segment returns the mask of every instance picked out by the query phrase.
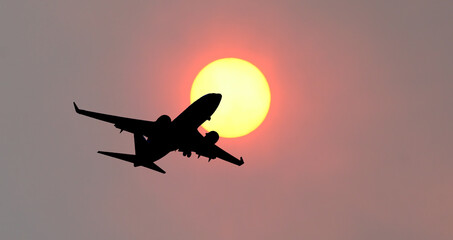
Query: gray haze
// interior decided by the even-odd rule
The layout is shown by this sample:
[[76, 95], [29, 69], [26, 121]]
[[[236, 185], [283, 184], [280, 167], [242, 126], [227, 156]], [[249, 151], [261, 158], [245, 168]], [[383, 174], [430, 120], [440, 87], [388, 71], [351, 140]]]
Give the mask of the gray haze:
[[[0, 239], [377, 239], [453, 239], [453, 93], [453, 5], [451, 1], [342, 1], [82, 1], [0, 1], [0, 194]], [[219, 161], [183, 157], [178, 153], [172, 153], [157, 163], [169, 173], [163, 175], [97, 154], [97, 150], [133, 152], [132, 136], [108, 124], [76, 115], [72, 107], [72, 100], [87, 109], [125, 116], [153, 120], [164, 113], [173, 118], [189, 104], [190, 86], [198, 71], [211, 61], [224, 57], [239, 57], [255, 63], [268, 78], [272, 96], [271, 110], [265, 122], [250, 135], [236, 139], [221, 139], [219, 145], [238, 156], [243, 156], [246, 162], [241, 168]]]

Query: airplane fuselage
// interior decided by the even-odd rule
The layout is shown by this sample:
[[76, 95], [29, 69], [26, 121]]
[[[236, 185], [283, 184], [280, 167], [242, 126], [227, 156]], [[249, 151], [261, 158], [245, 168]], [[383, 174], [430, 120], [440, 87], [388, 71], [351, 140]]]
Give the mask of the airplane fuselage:
[[201, 125], [205, 121], [210, 119], [220, 103], [221, 99], [221, 94], [206, 94], [193, 103], [176, 118], [167, 125], [169, 126], [164, 126], [157, 132], [152, 133], [154, 134], [145, 135], [147, 138], [146, 143], [146, 149], [141, 152], [148, 160], [155, 161], [167, 155], [169, 152], [177, 150], [181, 151], [186, 156], [190, 156], [192, 146], [202, 144], [204, 139], [197, 129], [192, 127]]

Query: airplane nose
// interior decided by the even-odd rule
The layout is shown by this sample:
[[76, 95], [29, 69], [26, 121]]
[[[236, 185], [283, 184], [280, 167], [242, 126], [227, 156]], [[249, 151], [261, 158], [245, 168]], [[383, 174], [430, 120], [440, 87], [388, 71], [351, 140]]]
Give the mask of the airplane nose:
[[212, 111], [213, 113], [218, 106], [219, 105], [222, 98], [222, 95], [218, 93], [211, 93], [207, 94], [199, 99], [205, 99], [200, 101], [202, 101], [205, 102], [206, 106], [212, 106], [213, 110]]
[[222, 95], [220, 94], [215, 94], [216, 100], [219, 104], [221, 100], [222, 99]]
[[218, 93], [211, 93], [210, 96], [210, 102], [211, 110], [211, 114], [215, 112], [215, 111], [219, 105], [222, 98], [222, 95]]

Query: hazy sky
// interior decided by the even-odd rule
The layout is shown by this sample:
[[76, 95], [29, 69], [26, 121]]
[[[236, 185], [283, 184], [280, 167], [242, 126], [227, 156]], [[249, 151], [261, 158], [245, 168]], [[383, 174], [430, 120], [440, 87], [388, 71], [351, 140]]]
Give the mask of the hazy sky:
[[[453, 93], [453, 5], [451, 1], [339, 1], [4, 1], [0, 1], [0, 194], [0, 239], [341, 239], [453, 239]], [[236, 156], [244, 156], [245, 164], [240, 167], [218, 160], [186, 158], [180, 153], [171, 153], [157, 164], [168, 172], [164, 175], [97, 154], [98, 150], [133, 153], [133, 135], [123, 133], [109, 124], [76, 115], [71, 105], [75, 100], [81, 108], [153, 121], [163, 113], [175, 118], [189, 103], [190, 86], [198, 71], [209, 62], [223, 57], [237, 57], [250, 61], [263, 71], [269, 82], [272, 96], [271, 109], [265, 122], [250, 135], [235, 139], [221, 139], [218, 144]]]

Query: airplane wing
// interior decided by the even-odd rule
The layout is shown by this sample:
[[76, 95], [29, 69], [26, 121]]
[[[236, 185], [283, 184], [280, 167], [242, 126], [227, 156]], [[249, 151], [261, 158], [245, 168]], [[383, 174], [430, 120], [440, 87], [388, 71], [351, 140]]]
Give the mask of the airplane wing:
[[198, 147], [194, 152], [200, 156], [203, 156], [209, 158], [209, 162], [212, 159], [219, 158], [223, 160], [239, 166], [240, 166], [245, 163], [244, 162], [243, 158], [238, 159], [222, 149], [216, 145], [203, 145], [203, 147]]
[[148, 121], [128, 118], [116, 116], [100, 113], [79, 109], [74, 101], [74, 104], [75, 111], [79, 114], [114, 124], [116, 128], [133, 133], [138, 133], [145, 134], [151, 130], [152, 130], [155, 125], [155, 122]]
[[243, 158], [241, 156], [240, 159], [238, 159], [233, 156], [216, 145], [214, 145], [212, 151], [216, 157], [234, 164], [240, 166], [243, 164], [244, 164]]

